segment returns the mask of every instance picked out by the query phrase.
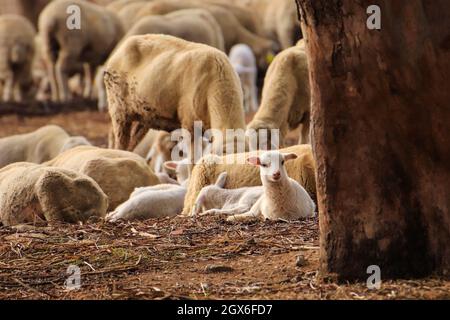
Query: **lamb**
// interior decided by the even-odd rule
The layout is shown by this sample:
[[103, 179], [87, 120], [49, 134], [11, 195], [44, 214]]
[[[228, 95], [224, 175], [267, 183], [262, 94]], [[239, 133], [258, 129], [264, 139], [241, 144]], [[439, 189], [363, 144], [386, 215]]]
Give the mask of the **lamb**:
[[25, 18], [18, 15], [8, 14], [0, 16], [0, 80], [3, 84], [3, 101], [9, 101], [22, 102], [24, 98], [33, 95], [33, 89], [32, 66], [35, 50], [35, 44], [34, 40], [36, 32], [32, 24]]
[[131, 194], [130, 199], [125, 202], [118, 207], [106, 217], [107, 221], [113, 222], [120, 219], [125, 220], [146, 219], [150, 218], [171, 217], [177, 215], [182, 211], [185, 195], [187, 190], [186, 186], [190, 174], [191, 166], [189, 161], [187, 159], [177, 162], [170, 162], [166, 164], [177, 171], [177, 179], [180, 185], [168, 184], [163, 184], [151, 187], [138, 188]]
[[[249, 164], [244, 164], [246, 158], [251, 155], [255, 155], [255, 151], [250, 153], [234, 154], [222, 157], [218, 157], [214, 155], [205, 156], [194, 166], [191, 176], [189, 180], [188, 191], [186, 195], [184, 208], [182, 214], [188, 216], [192, 213], [192, 209], [199, 193], [203, 187], [213, 184], [222, 172], [227, 172], [226, 188], [233, 189], [244, 187], [259, 186], [262, 184], [257, 168]], [[314, 200], [316, 194], [315, 171], [315, 163], [310, 145], [299, 145], [279, 150], [282, 153], [294, 153], [298, 156], [297, 159], [287, 162], [286, 167], [288, 175], [304, 187]]]
[[0, 170], [0, 222], [7, 226], [20, 224], [49, 222], [58, 221], [71, 223], [84, 222], [93, 217], [104, 218], [108, 205], [108, 199], [96, 182], [87, 176], [72, 171], [24, 162], [11, 164]]
[[[42, 40], [44, 57], [47, 65], [53, 101], [68, 101], [71, 97], [68, 85], [68, 78], [77, 73], [84, 73], [84, 97], [89, 98], [92, 93], [92, 79], [95, 69], [103, 64], [124, 33], [122, 23], [114, 12], [95, 4], [80, 0], [61, 0], [50, 2], [39, 15], [39, 34]], [[67, 24], [68, 16], [67, 9], [76, 5], [81, 9], [81, 29], [68, 29]]]
[[[181, 127], [189, 131], [194, 138], [194, 121], [202, 121], [204, 129], [214, 128], [213, 134], [215, 145], [212, 149], [217, 153], [220, 147], [226, 148], [236, 141], [227, 141], [225, 133], [226, 129], [243, 129], [245, 125], [242, 92], [238, 78], [225, 54], [217, 49], [202, 44], [194, 43], [166, 35], [131, 36], [122, 44], [108, 61], [105, 74], [105, 82], [108, 94], [109, 113], [111, 117], [115, 149], [133, 150], [150, 128], [171, 131]], [[245, 138], [242, 134], [236, 143], [245, 145]], [[160, 81], [161, 72], [165, 74], [165, 82]], [[132, 129], [133, 121], [136, 125]]]
[[214, 5], [210, 3], [206, 3], [199, 1], [187, 0], [182, 2], [178, 2], [173, 0], [161, 0], [154, 1], [146, 5], [142, 8], [136, 18], [138, 18], [150, 15], [160, 15], [179, 10], [193, 8], [200, 8], [208, 10], [214, 17], [221, 28], [223, 33], [226, 52], [229, 52], [232, 46], [239, 43], [244, 43], [249, 45], [257, 58], [258, 66], [262, 69], [266, 69], [269, 61], [278, 48], [275, 42], [260, 36], [250, 31], [243, 26], [233, 13], [219, 5]]
[[66, 151], [45, 164], [47, 165], [75, 171], [86, 175], [94, 179], [109, 198], [109, 210], [113, 210], [120, 204], [126, 201], [135, 188], [155, 185], [161, 183], [143, 158], [133, 153], [117, 150], [104, 149], [91, 146], [82, 146]]
[[199, 213], [200, 208], [205, 208], [210, 209], [202, 214], [221, 214], [232, 215], [226, 220], [231, 221], [238, 221], [250, 218], [259, 218], [273, 220], [295, 220], [300, 218], [313, 217], [315, 213], [315, 204], [303, 187], [296, 181], [290, 178], [287, 173], [284, 164], [287, 161], [298, 158], [295, 153], [281, 153], [277, 151], [268, 151], [259, 156], [255, 155], [248, 158], [247, 161], [251, 164], [260, 167], [260, 176], [263, 187], [249, 187], [245, 188], [228, 190], [223, 188], [227, 174], [225, 172], [220, 175], [215, 186], [207, 187], [202, 190], [199, 195], [193, 211], [194, 215]]
[[257, 67], [255, 57], [250, 47], [244, 44], [237, 44], [231, 48], [229, 55], [230, 62], [240, 78], [244, 96], [244, 108], [246, 112], [256, 112], [258, 108], [258, 91], [256, 83], [257, 81]]
[[84, 137], [78, 136], [69, 136], [67, 132], [59, 126], [53, 125], [47, 125], [29, 133], [11, 136], [0, 139], [0, 168], [15, 162], [30, 162], [40, 164], [49, 160], [55, 157], [59, 154], [74, 147], [82, 145], [91, 145]]
[[265, 78], [260, 108], [251, 122], [247, 125], [247, 129], [252, 129], [257, 131], [261, 129], [280, 129], [280, 143], [283, 144], [284, 138], [288, 131], [296, 128], [300, 125], [302, 125], [301, 131], [300, 144], [309, 143], [310, 139], [310, 90], [307, 55], [305, 49], [305, 43], [303, 39], [298, 45], [283, 51], [277, 55], [269, 68]]

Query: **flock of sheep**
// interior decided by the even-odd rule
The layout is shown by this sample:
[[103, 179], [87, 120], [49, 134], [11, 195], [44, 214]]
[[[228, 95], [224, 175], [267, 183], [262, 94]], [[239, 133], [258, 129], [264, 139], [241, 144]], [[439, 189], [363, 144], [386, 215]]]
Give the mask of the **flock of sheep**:
[[[0, 139], [0, 222], [5, 225], [54, 221], [83, 222], [93, 218], [104, 218], [108, 221], [143, 219], [181, 215], [223, 214], [233, 221], [256, 218], [292, 220], [315, 215], [315, 166], [309, 141], [310, 95], [307, 58], [294, 0], [115, 0], [105, 7], [82, 0], [53, 0], [40, 13], [37, 31], [24, 17], [12, 15], [0, 15], [0, 78], [3, 101], [26, 102], [30, 98], [65, 102], [77, 95], [98, 99], [100, 112], [108, 111], [111, 119], [108, 149], [94, 147], [83, 137], [69, 135], [64, 129], [54, 125], [45, 126], [33, 132]], [[195, 162], [190, 151], [180, 160], [174, 160], [172, 154], [178, 142], [172, 139], [172, 131], [183, 128], [194, 136], [194, 123], [199, 121], [212, 135], [200, 142], [205, 155]], [[277, 150], [254, 150], [247, 139], [250, 129], [257, 133], [269, 130], [279, 130], [279, 144]], [[68, 7], [80, 8], [80, 28], [68, 28]], [[300, 127], [298, 145], [284, 145], [286, 134]], [[245, 154], [222, 154], [239, 143], [245, 144]], [[257, 86], [259, 74], [266, 73], [261, 98]], [[192, 150], [196, 142], [194, 138], [180, 142], [187, 150]], [[248, 133], [228, 138], [226, 132], [231, 129]], [[254, 113], [253, 119], [246, 125], [245, 116]], [[246, 164], [235, 160], [241, 157], [246, 158]]]

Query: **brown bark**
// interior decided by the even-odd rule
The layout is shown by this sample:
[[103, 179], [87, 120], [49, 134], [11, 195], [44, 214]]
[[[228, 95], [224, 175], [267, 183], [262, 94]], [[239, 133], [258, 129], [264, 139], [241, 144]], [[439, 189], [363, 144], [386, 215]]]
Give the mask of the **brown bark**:
[[[448, 275], [450, 260], [450, 5], [447, 0], [413, 0], [403, 1], [381, 0], [298, 0], [309, 54], [312, 89], [312, 108], [313, 144], [317, 165], [320, 218], [322, 271], [336, 273], [340, 279], [367, 279], [366, 268], [370, 265], [380, 265], [382, 278], [424, 276], [436, 271]], [[381, 30], [368, 30], [366, 8], [373, 3], [381, 7]]]

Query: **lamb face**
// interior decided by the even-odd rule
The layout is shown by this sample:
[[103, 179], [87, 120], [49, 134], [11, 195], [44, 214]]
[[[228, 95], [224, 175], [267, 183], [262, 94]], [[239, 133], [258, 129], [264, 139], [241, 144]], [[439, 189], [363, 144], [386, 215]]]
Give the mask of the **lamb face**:
[[270, 151], [264, 153], [260, 156], [249, 157], [248, 160], [249, 163], [260, 167], [260, 174], [263, 184], [270, 182], [271, 183], [277, 183], [288, 178], [286, 170], [284, 166], [285, 162], [286, 161], [297, 158], [297, 155], [293, 153], [284, 154], [277, 151]]

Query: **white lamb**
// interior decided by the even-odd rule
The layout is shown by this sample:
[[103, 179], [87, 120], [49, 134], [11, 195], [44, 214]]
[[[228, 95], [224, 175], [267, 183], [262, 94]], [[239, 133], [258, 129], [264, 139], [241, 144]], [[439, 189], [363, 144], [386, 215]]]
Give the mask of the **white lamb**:
[[189, 178], [191, 169], [190, 161], [187, 159], [176, 162], [172, 161], [164, 164], [171, 168], [176, 167], [177, 179], [180, 185], [174, 184], [161, 184], [156, 186], [136, 188], [128, 200], [119, 206], [112, 212], [107, 215], [106, 220], [110, 222], [114, 222], [118, 220], [131, 220], [155, 218], [176, 216], [182, 212], [185, 197], [187, 190], [187, 182]]
[[252, 50], [248, 45], [244, 44], [237, 44], [232, 47], [229, 54], [229, 58], [233, 67], [239, 76], [240, 78], [243, 91], [244, 99], [244, 106], [245, 112], [256, 112], [258, 108], [257, 85], [256, 87], [257, 77], [257, 70], [256, 59]]
[[285, 161], [297, 158], [297, 155], [292, 153], [284, 154], [277, 151], [268, 151], [259, 156], [253, 156], [246, 159], [249, 163], [260, 167], [260, 174], [263, 186], [259, 187], [249, 187], [237, 189], [223, 189], [226, 178], [225, 172], [220, 175], [215, 185], [206, 187], [200, 192], [193, 210], [193, 214], [197, 214], [206, 209], [202, 214], [220, 214], [231, 215], [226, 221], [237, 221], [256, 218], [274, 220], [295, 220], [300, 218], [313, 217], [315, 214], [315, 204], [309, 195], [299, 183], [289, 177], [284, 166]]

